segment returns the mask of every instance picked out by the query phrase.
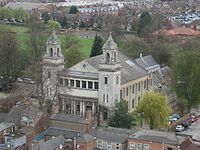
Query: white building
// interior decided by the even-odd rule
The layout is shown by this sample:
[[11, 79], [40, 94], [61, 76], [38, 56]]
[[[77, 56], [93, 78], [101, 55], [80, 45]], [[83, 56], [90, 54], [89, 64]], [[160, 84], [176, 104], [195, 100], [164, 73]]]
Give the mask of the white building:
[[141, 98], [142, 94], [152, 89], [153, 85], [152, 77], [152, 73], [137, 63], [136, 61], [129, 58], [120, 52], [118, 51], [118, 47], [112, 38], [111, 34], [106, 42], [103, 47], [103, 54], [101, 55], [86, 59], [68, 69], [64, 69], [64, 58], [61, 52], [61, 47], [60, 43], [57, 38], [55, 31], [49, 38], [47, 42], [47, 46], [46, 53], [43, 59], [44, 64], [43, 67], [43, 78], [45, 94], [45, 98], [48, 99], [54, 100], [59, 103], [59, 107], [63, 112], [76, 115], [85, 116], [86, 110], [91, 110], [94, 116], [99, 105], [102, 106], [102, 112], [104, 112], [104, 120], [107, 116], [107, 112], [110, 108], [114, 106], [115, 102], [118, 102], [122, 99], [128, 101], [128, 106], [130, 113], [134, 110]]

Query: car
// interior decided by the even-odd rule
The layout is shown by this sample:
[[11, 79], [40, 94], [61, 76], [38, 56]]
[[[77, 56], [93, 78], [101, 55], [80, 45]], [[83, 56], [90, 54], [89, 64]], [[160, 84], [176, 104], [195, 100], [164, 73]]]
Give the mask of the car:
[[181, 118], [179, 114], [172, 114], [173, 118], [176, 118], [177, 120]]
[[185, 129], [183, 125], [177, 125], [175, 129], [175, 131], [180, 132], [184, 131]]
[[31, 80], [33, 79], [28, 78], [24, 78], [24, 82], [32, 84], [35, 84], [35, 81]]

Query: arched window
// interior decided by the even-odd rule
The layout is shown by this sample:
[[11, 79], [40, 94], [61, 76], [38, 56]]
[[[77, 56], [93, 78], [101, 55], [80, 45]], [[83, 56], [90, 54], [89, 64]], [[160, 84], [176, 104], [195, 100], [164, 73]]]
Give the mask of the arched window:
[[132, 100], [132, 108], [134, 108], [134, 97]]
[[106, 53], [106, 63], [109, 63], [110, 59], [110, 54], [108, 53]]
[[50, 57], [53, 57], [53, 48], [50, 48]]
[[60, 54], [59, 53], [59, 48], [57, 48], [57, 56], [58, 58]]

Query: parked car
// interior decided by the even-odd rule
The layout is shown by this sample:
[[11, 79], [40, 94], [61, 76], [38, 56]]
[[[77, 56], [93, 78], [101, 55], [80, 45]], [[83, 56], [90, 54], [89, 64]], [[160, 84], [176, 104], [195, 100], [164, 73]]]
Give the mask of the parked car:
[[184, 131], [185, 129], [183, 125], [177, 125], [175, 131], [180, 132]]
[[179, 114], [172, 114], [173, 118], [176, 118], [177, 120], [181, 118]]
[[33, 79], [28, 78], [24, 78], [24, 82], [32, 84], [35, 84], [35, 81], [31, 80]]

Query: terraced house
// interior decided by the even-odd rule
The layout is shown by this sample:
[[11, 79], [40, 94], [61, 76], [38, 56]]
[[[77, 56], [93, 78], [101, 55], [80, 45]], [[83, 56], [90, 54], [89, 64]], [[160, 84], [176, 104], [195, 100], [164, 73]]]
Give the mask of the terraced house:
[[[94, 116], [100, 106], [101, 106], [102, 116], [105, 120], [107, 117], [108, 111], [114, 104], [122, 99], [128, 101], [129, 110], [130, 112], [134, 111], [140, 100], [142, 96], [145, 92], [153, 90], [153, 75], [152, 71], [148, 66], [148, 62], [144, 61], [149, 57], [140, 57], [137, 61], [131, 59], [125, 55], [118, 51], [118, 47], [112, 38], [111, 34], [103, 46], [103, 54], [101, 55], [86, 59], [68, 69], [64, 69], [64, 58], [61, 52], [61, 45], [54, 31], [49, 38], [46, 44], [46, 53], [43, 59], [43, 81], [44, 85], [45, 97], [47, 99], [55, 100], [59, 106], [59, 109], [68, 114], [72, 114], [76, 115], [85, 116], [87, 110], [91, 110], [91, 111]], [[156, 66], [156, 64], [151, 64], [149, 65]], [[153, 67], [149, 67], [151, 68], [156, 69]]]

